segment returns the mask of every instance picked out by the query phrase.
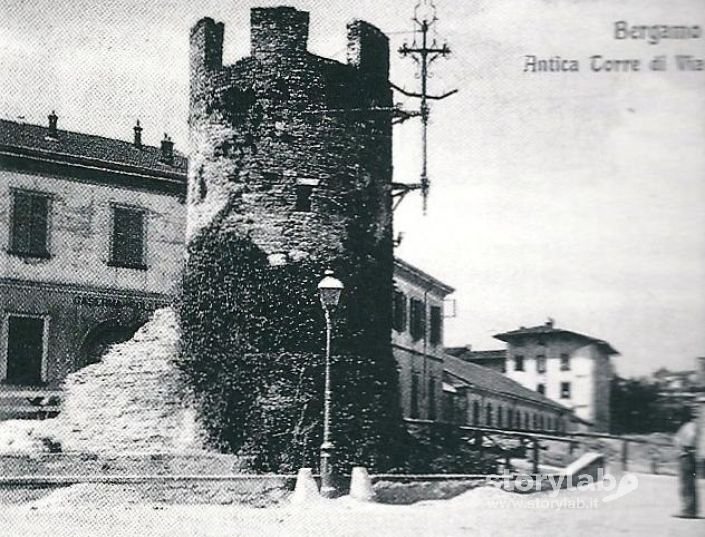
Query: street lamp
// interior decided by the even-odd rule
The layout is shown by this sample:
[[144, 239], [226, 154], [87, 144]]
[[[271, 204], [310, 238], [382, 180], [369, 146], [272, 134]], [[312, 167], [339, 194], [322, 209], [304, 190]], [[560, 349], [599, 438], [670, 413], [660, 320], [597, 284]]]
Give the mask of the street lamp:
[[332, 311], [338, 304], [344, 286], [341, 281], [335, 278], [332, 270], [326, 270], [325, 275], [318, 285], [319, 294], [325, 316], [326, 326], [325, 380], [324, 393], [323, 440], [320, 451], [321, 496], [328, 498], [333, 497], [335, 490], [333, 484], [331, 458], [335, 447], [330, 438], [330, 415], [332, 394], [331, 390], [330, 369], [332, 326]]

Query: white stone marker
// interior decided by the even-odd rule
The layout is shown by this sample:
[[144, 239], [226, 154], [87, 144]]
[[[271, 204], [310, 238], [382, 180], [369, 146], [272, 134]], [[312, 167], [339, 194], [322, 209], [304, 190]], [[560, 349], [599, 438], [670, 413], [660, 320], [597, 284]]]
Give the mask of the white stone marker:
[[349, 494], [351, 498], [364, 501], [372, 501], [375, 499], [375, 495], [369, 475], [365, 467], [360, 466], [352, 468], [352, 471]]
[[295, 504], [302, 504], [320, 500], [320, 496], [317, 484], [313, 476], [312, 469], [310, 468], [301, 468], [298, 472], [294, 493], [291, 498], [291, 502]]

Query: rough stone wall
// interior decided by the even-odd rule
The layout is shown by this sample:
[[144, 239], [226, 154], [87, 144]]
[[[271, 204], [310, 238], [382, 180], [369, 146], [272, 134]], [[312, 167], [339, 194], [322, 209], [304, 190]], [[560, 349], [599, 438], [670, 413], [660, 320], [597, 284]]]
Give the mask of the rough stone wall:
[[[251, 10], [251, 56], [226, 67], [222, 65], [223, 25], [207, 18], [198, 22], [191, 32], [191, 69], [190, 156], [187, 233], [190, 238], [218, 215], [224, 226], [235, 226], [269, 254], [297, 258], [308, 256], [334, 256], [351, 253], [349, 242], [354, 235], [355, 247], [390, 260], [385, 270], [391, 282], [391, 113], [377, 109], [391, 107], [392, 101], [388, 81], [388, 38], [372, 25], [358, 20], [348, 25], [348, 65], [307, 53], [308, 14], [291, 8], [280, 7]], [[311, 187], [311, 211], [296, 211], [297, 184]]]
[[182, 451], [200, 448], [200, 435], [193, 411], [186, 404], [178, 373], [171, 361], [177, 351], [179, 332], [175, 313], [170, 309], [162, 309], [155, 312], [152, 320], [142, 327], [130, 341], [113, 346], [100, 362], [86, 367], [68, 376], [65, 381], [65, 392], [62, 411], [57, 420], [57, 431], [63, 450], [87, 452], [147, 452], [152, 453]]

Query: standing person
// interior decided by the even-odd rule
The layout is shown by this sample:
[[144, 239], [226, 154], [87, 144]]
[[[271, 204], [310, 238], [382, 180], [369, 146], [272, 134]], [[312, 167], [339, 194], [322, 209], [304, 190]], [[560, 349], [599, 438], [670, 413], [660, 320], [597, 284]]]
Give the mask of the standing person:
[[685, 407], [683, 411], [681, 422], [682, 424], [675, 436], [674, 441], [679, 450], [679, 485], [682, 507], [681, 512], [673, 516], [681, 518], [697, 518], [698, 514], [697, 488], [696, 477], [696, 444], [697, 434], [696, 425], [691, 407]]

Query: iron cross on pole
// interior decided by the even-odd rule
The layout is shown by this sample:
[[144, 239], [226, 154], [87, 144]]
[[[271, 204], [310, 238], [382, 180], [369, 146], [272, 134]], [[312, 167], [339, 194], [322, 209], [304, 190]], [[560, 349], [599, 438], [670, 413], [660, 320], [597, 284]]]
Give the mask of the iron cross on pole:
[[422, 166], [419, 183], [410, 184], [406, 183], [394, 183], [394, 196], [398, 198], [395, 207], [399, 204], [404, 195], [410, 191], [420, 189], [422, 194], [424, 215], [426, 211], [430, 181], [428, 175], [428, 122], [430, 109], [427, 100], [441, 100], [457, 92], [457, 88], [441, 95], [429, 95], [427, 90], [429, 74], [428, 68], [436, 59], [450, 55], [450, 49], [444, 42], [442, 46], [437, 45], [435, 38], [429, 43], [429, 31], [438, 19], [436, 15], [436, 7], [431, 0], [421, 0], [415, 6], [413, 20], [416, 26], [415, 31], [420, 31], [421, 37], [421, 45], [417, 46], [416, 37], [410, 47], [405, 42], [398, 52], [405, 57], [409, 56], [420, 65], [421, 92], [410, 92], [392, 83], [391, 87], [409, 97], [420, 98], [420, 112], [410, 111], [398, 111], [396, 124], [415, 116], [420, 116], [422, 123]]

